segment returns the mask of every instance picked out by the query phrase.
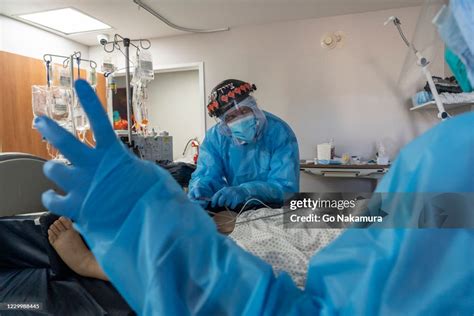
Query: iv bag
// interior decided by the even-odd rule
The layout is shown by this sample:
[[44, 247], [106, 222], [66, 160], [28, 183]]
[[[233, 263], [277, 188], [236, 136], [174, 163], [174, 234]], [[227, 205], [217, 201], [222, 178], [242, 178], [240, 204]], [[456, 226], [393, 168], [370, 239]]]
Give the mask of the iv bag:
[[63, 87], [58, 87], [52, 86], [54, 87], [50, 87], [50, 102], [51, 118], [60, 124], [67, 123], [70, 117], [70, 112], [69, 110], [71, 105], [72, 97], [71, 89]]
[[146, 51], [138, 51], [136, 58], [136, 62], [133, 77], [131, 83], [133, 87], [132, 100], [132, 104], [135, 126], [138, 131], [142, 129], [145, 130], [148, 123], [147, 100], [148, 102], [147, 86], [148, 82], [154, 79], [154, 74], [151, 54]]
[[44, 86], [32, 85], [32, 108], [34, 117], [41, 116], [47, 116], [58, 123], [59, 125], [69, 129], [71, 120], [70, 116], [70, 112], [72, 97], [72, 92], [70, 88], [54, 86], [49, 87]]
[[87, 80], [90, 85], [94, 87], [97, 85], [97, 75], [96, 70], [95, 68], [91, 68], [88, 74]]
[[143, 128], [147, 126], [148, 122], [147, 101], [148, 97], [147, 92], [146, 81], [141, 80], [134, 83], [133, 85], [132, 106], [135, 123], [137, 128]]
[[141, 51], [137, 54], [136, 67], [135, 71], [137, 76], [137, 77], [142, 80], [153, 80], [154, 78], [154, 74], [152, 58], [151, 54], [147, 51]]
[[77, 132], [82, 132], [87, 130], [91, 128], [90, 127], [89, 121], [78, 99], [77, 97], [73, 108], [73, 114], [74, 124]]
[[48, 99], [49, 90], [47, 86], [43, 86], [33, 85], [32, 88], [32, 108], [34, 117], [41, 116], [50, 116], [49, 106], [48, 103], [47, 99]]
[[115, 71], [115, 67], [114, 62], [110, 56], [105, 56], [102, 63], [101, 70], [104, 73], [112, 73]]
[[53, 68], [53, 78], [52, 82], [54, 86], [60, 86], [70, 88], [71, 86], [71, 73], [69, 68], [65, 68], [61, 65], [54, 65]]

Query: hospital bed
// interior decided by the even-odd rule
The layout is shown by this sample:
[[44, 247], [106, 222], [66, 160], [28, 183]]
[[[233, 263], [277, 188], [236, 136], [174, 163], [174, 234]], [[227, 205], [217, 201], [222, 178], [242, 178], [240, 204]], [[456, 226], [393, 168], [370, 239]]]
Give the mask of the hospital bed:
[[[127, 315], [134, 314], [126, 303], [108, 282], [79, 276], [67, 268], [49, 244], [47, 240], [47, 230], [51, 222], [55, 219], [52, 214], [46, 213], [41, 203], [41, 193], [55, 187], [43, 176], [42, 169], [45, 160], [31, 155], [18, 153], [0, 154], [0, 179], [2, 207], [0, 212], [0, 240], [2, 240], [0, 255], [0, 295], [0, 302], [40, 303], [44, 314], [81, 315], [87, 314]], [[287, 271], [299, 287], [304, 287], [309, 259], [317, 252], [338, 236], [342, 230], [329, 228], [319, 229], [300, 227], [289, 229], [283, 225], [283, 208], [261, 208], [240, 213], [236, 223], [231, 223], [230, 236], [238, 245], [272, 265], [276, 274]], [[224, 218], [223, 221], [228, 228], [228, 220]]]
[[[342, 200], [355, 199], [354, 206], [340, 213], [345, 214], [362, 215], [367, 212], [369, 203], [373, 194], [367, 193], [323, 193], [321, 194], [298, 194], [288, 197], [283, 207], [266, 207], [239, 213], [234, 220], [231, 228], [229, 221], [224, 219], [217, 223], [218, 229], [222, 226], [228, 231], [232, 231], [229, 235], [239, 246], [270, 264], [277, 275], [285, 271], [290, 275], [297, 286], [301, 288], [305, 286], [309, 262], [312, 257], [338, 237], [346, 228], [357, 227], [350, 224], [344, 224], [321, 221], [322, 222], [295, 222], [290, 219], [294, 215], [305, 217], [316, 213], [313, 208], [300, 208], [292, 211], [288, 206], [292, 200], [306, 197], [336, 200]], [[329, 210], [320, 207], [317, 212], [322, 215]], [[334, 213], [334, 209], [329, 209], [330, 213]]]
[[[334, 228], [326, 227], [316, 228], [303, 225], [292, 225], [290, 229], [286, 224], [284, 214], [287, 210], [280, 208], [281, 209], [260, 208], [260, 209], [244, 212], [238, 216], [233, 230], [229, 237], [235, 241], [238, 245], [247, 251], [269, 263], [273, 268], [275, 274], [277, 275], [283, 272], [287, 272], [298, 287], [304, 288], [306, 280], [309, 260], [313, 256], [341, 234], [343, 230]], [[302, 216], [306, 210], [302, 210]]]
[[1, 153], [0, 159], [0, 304], [31, 304], [31, 310], [15, 311], [0, 311], [1, 315], [9, 315], [17, 312], [21, 314], [54, 315], [133, 315], [134, 313], [110, 283], [99, 280], [82, 277], [69, 270], [57, 255], [47, 240], [47, 230], [49, 225], [55, 218], [52, 214], [46, 213], [41, 203], [41, 193], [50, 189], [56, 189], [49, 180], [44, 177], [42, 170], [45, 160], [28, 154], [20, 153]]

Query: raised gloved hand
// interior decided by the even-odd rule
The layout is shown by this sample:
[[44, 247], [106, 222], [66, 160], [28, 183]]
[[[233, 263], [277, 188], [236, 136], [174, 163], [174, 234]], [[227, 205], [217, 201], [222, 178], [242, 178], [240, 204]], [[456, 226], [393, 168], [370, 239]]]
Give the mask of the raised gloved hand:
[[[105, 205], [115, 211], [104, 214], [103, 220], [110, 220], [119, 216], [127, 216], [119, 211], [127, 212], [125, 208], [130, 207], [127, 195], [144, 191], [159, 180], [159, 176], [154, 165], [140, 160], [133, 156], [118, 139], [115, 134], [104, 110], [94, 92], [86, 81], [78, 80], [75, 85], [76, 91], [82, 105], [90, 120], [96, 140], [96, 148], [91, 148], [80, 142], [71, 134], [47, 117], [37, 117], [34, 122], [35, 126], [51, 144], [55, 146], [73, 164], [69, 166], [59, 162], [49, 161], [44, 166], [45, 175], [54, 182], [66, 193], [63, 197], [52, 190], [44, 193], [42, 197], [44, 206], [54, 213], [67, 216], [75, 220], [86, 215], [81, 213], [87, 196], [91, 202], [99, 200]], [[99, 186], [102, 192], [107, 189], [107, 181], [110, 189], [116, 185], [115, 192], [108, 192], [107, 198], [90, 199], [89, 192], [92, 186]], [[117, 191], [120, 186], [127, 187], [126, 193], [121, 195]], [[111, 198], [116, 195], [121, 198]]]
[[220, 190], [212, 196], [211, 206], [214, 207], [220, 206], [221, 207], [225, 206], [233, 209], [239, 205], [245, 203], [251, 197], [249, 191], [245, 188], [238, 186], [231, 187], [225, 187]]
[[194, 187], [188, 194], [189, 199], [194, 203], [198, 204], [199, 205], [203, 208], [205, 209], [208, 205], [211, 200], [212, 195], [213, 195], [211, 191], [207, 189], [199, 187]]

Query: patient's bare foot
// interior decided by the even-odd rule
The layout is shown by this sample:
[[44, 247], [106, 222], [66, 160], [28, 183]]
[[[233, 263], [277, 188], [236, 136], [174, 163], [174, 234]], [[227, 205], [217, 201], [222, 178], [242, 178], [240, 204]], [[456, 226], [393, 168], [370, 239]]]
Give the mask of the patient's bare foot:
[[80, 275], [104, 280], [108, 280], [106, 276], [98, 264], [92, 253], [86, 246], [78, 233], [74, 229], [70, 220], [64, 217], [61, 217], [48, 228], [48, 239], [51, 244], [63, 261], [74, 271]]

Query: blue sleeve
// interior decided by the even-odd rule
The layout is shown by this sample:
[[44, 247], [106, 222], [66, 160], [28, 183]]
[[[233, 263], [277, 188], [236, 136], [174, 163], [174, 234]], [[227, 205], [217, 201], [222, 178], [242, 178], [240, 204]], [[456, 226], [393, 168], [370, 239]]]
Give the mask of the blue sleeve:
[[[474, 231], [466, 229], [350, 229], [310, 260], [306, 289], [300, 291], [285, 273], [275, 277], [269, 265], [240, 248], [232, 241], [216, 232], [215, 225], [202, 209], [190, 202], [180, 188], [165, 171], [155, 165], [110, 152], [103, 160], [80, 211], [75, 218], [78, 230], [82, 233], [107, 275], [134, 310], [143, 315], [179, 315], [183, 314], [214, 315], [335, 315], [380, 315], [405, 313], [438, 315], [471, 313], [474, 308], [474, 272], [471, 261], [474, 254]], [[432, 167], [433, 159], [413, 168], [410, 161], [418, 162], [418, 156], [434, 155], [442, 160], [441, 165], [451, 165], [442, 152], [460, 147], [465, 151], [474, 145], [474, 137], [471, 133], [461, 137], [459, 142], [446, 142], [446, 147], [436, 146], [446, 138], [454, 140], [458, 133], [469, 132], [474, 120], [474, 114], [445, 123], [434, 133], [428, 133], [422, 138], [417, 151], [404, 151], [396, 162], [400, 167], [390, 174], [386, 182], [405, 176], [408, 169], [427, 178], [417, 184], [421, 191], [433, 189], [438, 173]], [[446, 190], [473, 191], [471, 178], [465, 177], [464, 172], [473, 172], [469, 154], [462, 161], [466, 169], [458, 176], [464, 187], [447, 184]], [[403, 192], [403, 184], [397, 191]], [[424, 174], [425, 167], [431, 170]]]
[[[474, 186], [473, 169], [474, 150], [474, 112], [442, 122], [404, 147], [388, 173], [375, 191], [383, 195], [385, 206], [394, 211], [391, 215], [404, 222], [401, 228], [389, 228], [349, 229], [310, 260], [306, 290], [321, 298], [341, 315], [426, 315], [471, 314], [474, 309], [474, 269], [472, 263], [474, 255], [474, 230], [465, 228], [403, 228], [419, 218], [416, 209], [424, 206], [423, 200], [427, 192], [442, 195], [459, 191], [458, 199], [470, 200], [470, 212], [472, 208]], [[461, 209], [451, 209], [443, 215], [456, 213]], [[452, 152], [457, 152], [456, 163], [452, 161]], [[400, 200], [409, 200], [410, 204], [401, 204]]]
[[[471, 315], [474, 309], [474, 270], [472, 264], [474, 253], [474, 229], [350, 229], [311, 259], [305, 290], [297, 288], [285, 272], [275, 277], [270, 266], [237, 246], [233, 241], [217, 233], [215, 225], [203, 210], [189, 200], [179, 186], [166, 171], [149, 162], [139, 161], [119, 143], [98, 100], [86, 82], [80, 81], [75, 85], [82, 103], [92, 120], [98, 145], [94, 150], [84, 145], [50, 119], [35, 118], [35, 126], [76, 165], [69, 166], [54, 164], [44, 170], [49, 177], [67, 187], [65, 197], [48, 190], [43, 196], [43, 202], [61, 215], [70, 214], [107, 276], [135, 311], [142, 315], [379, 315]], [[408, 193], [414, 180], [417, 192], [474, 192], [473, 178], [474, 112], [442, 123], [417, 139], [404, 150], [380, 187]], [[453, 165], [451, 158], [453, 152], [457, 154], [456, 166], [449, 175], [445, 170]], [[409, 175], [409, 181], [396, 181]], [[445, 181], [446, 176], [459, 181]]]
[[[134, 164], [112, 152], [104, 159], [105, 163], [99, 168], [76, 222], [106, 274], [135, 311], [143, 315], [179, 315], [186, 314], [209, 315], [356, 315], [427, 314], [431, 315], [468, 314], [474, 310], [474, 272], [471, 261], [474, 256], [474, 230], [464, 229], [350, 229], [312, 258], [309, 265], [307, 283], [304, 290], [298, 289], [285, 272], [275, 277], [269, 265], [240, 248], [232, 241], [216, 232], [215, 225], [202, 209], [190, 202], [179, 187], [166, 172], [152, 164]], [[469, 151], [474, 144], [474, 135], [470, 131], [474, 118], [472, 114], [445, 124], [434, 133], [430, 132], [413, 143], [422, 146], [416, 151], [405, 150], [394, 164], [400, 166], [390, 173], [385, 181], [391, 183], [411, 172], [413, 177], [424, 176], [417, 185], [423, 193], [437, 187], [437, 176], [445, 172], [430, 167], [452, 164], [442, 152], [458, 148]], [[468, 155], [463, 160], [463, 173], [452, 175], [459, 177], [462, 187], [448, 181], [446, 191], [473, 192], [472, 181], [464, 172], [471, 174], [473, 168]], [[452, 140], [465, 131], [459, 142], [446, 142], [446, 147], [437, 146], [446, 137]], [[417, 164], [419, 157], [437, 156], [442, 160], [427, 159], [425, 164]], [[153, 185], [143, 190], [143, 180]], [[402, 193], [406, 184], [402, 183], [396, 189]], [[112, 194], [122, 199], [110, 199]]]
[[300, 175], [299, 164], [299, 151], [296, 137], [288, 126], [288, 130], [279, 130], [280, 135], [275, 135], [275, 139], [278, 139], [278, 143], [273, 147], [270, 165], [270, 171], [268, 175], [267, 181], [253, 181], [244, 183], [240, 185], [248, 190], [251, 197], [257, 198], [265, 202], [272, 202], [279, 203], [283, 202], [285, 193], [295, 193], [299, 192], [299, 179]]
[[189, 184], [189, 193], [193, 195], [193, 192], [198, 190], [205, 193], [209, 199], [219, 190], [226, 185], [224, 178], [224, 165], [222, 160], [222, 156], [219, 151], [220, 149], [218, 143], [219, 141], [216, 129], [212, 128], [206, 134], [206, 136], [199, 150], [199, 156], [197, 164], [197, 169], [193, 172], [191, 180]]
[[474, 229], [370, 229], [349, 229], [310, 260], [305, 291], [324, 301], [326, 306], [331, 306], [336, 315], [458, 315], [471, 314], [474, 309], [474, 270], [471, 265], [474, 254]]
[[[323, 307], [317, 299], [298, 289], [286, 273], [275, 278], [271, 266], [237, 246], [233, 241], [217, 232], [213, 221], [200, 207], [190, 202], [182, 190], [165, 171], [155, 165], [146, 163], [136, 164], [126, 157], [121, 158], [114, 152], [105, 157], [104, 162], [113, 158], [114, 164], [104, 164], [99, 168], [87, 198], [75, 219], [76, 227], [84, 237], [107, 276], [135, 311], [141, 315], [285, 315], [298, 314], [300, 310], [318, 311]], [[144, 188], [143, 182], [154, 184]], [[139, 174], [148, 175], [145, 180]], [[110, 198], [112, 194], [119, 198]]]

